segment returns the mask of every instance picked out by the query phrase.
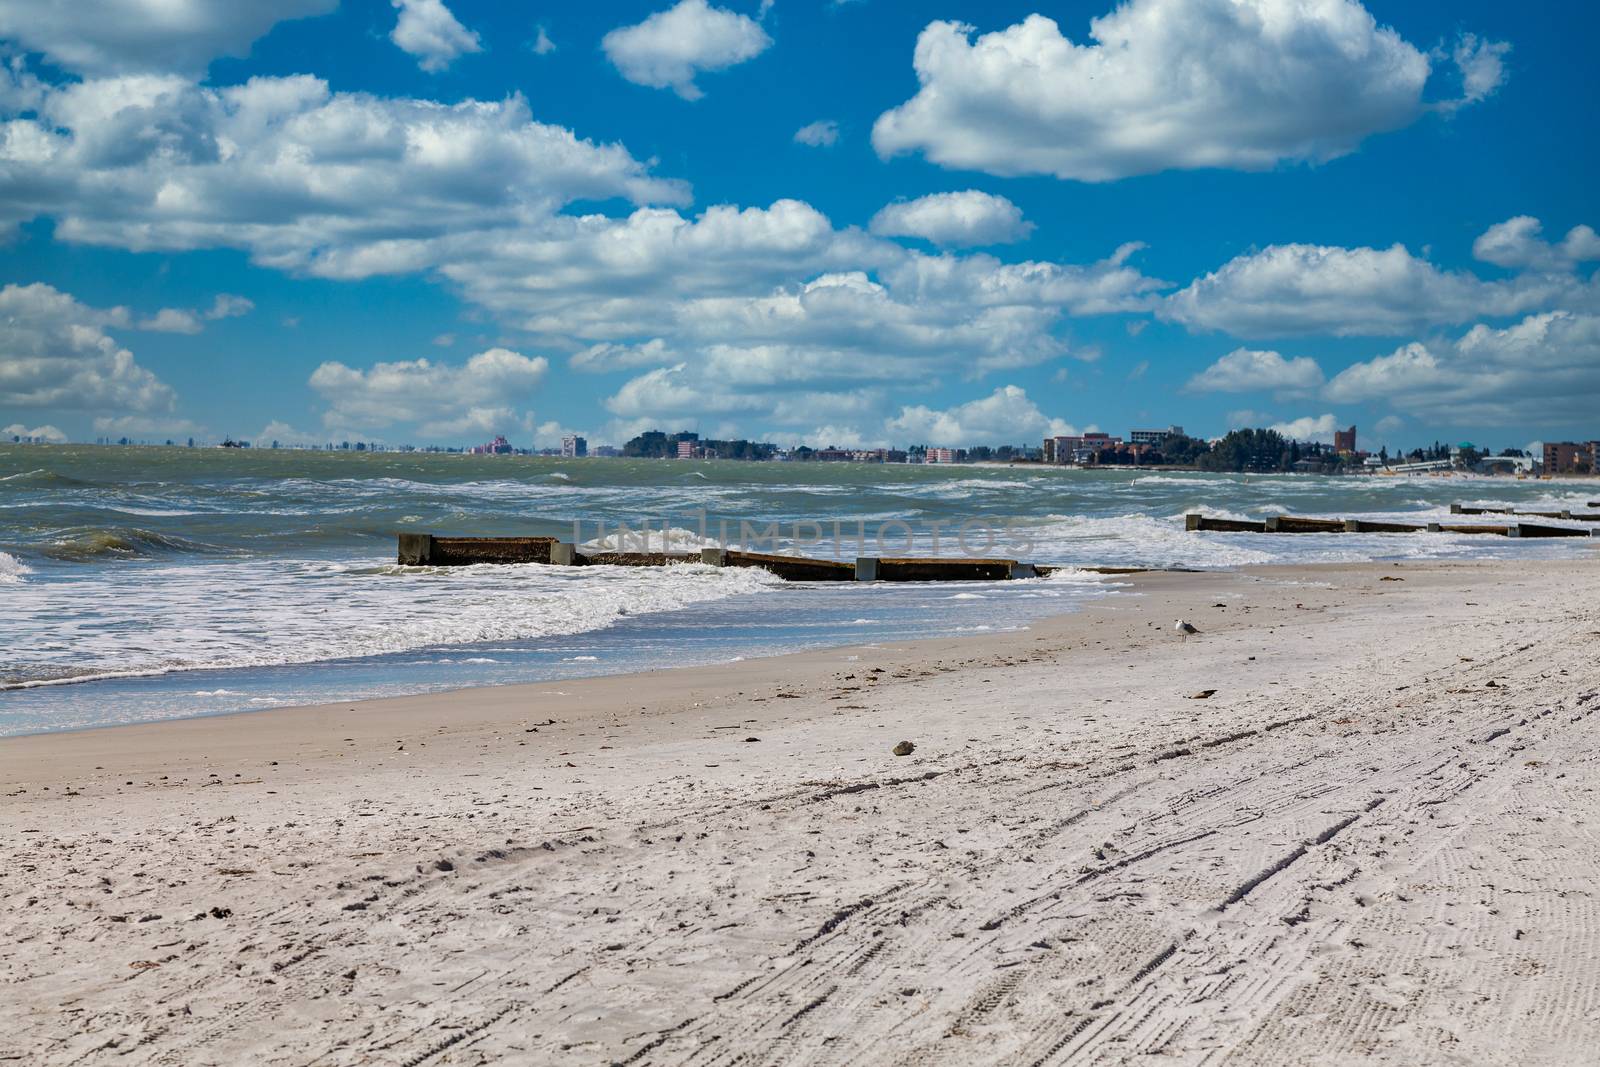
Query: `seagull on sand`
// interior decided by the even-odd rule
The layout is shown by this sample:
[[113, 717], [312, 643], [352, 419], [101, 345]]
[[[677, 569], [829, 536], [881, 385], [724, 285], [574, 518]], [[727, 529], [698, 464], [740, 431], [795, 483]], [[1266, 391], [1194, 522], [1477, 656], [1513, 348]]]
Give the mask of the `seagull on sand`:
[[1198, 634], [1200, 631], [1190, 623], [1185, 620], [1180, 619], [1175, 622], [1174, 629], [1183, 636], [1185, 641], [1189, 635]]

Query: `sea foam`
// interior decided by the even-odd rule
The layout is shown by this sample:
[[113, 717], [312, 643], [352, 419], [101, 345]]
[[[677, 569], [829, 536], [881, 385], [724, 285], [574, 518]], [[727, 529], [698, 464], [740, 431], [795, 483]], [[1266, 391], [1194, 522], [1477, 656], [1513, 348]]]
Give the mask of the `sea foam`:
[[0, 552], [0, 583], [11, 584], [23, 583], [25, 574], [31, 573], [32, 570], [8, 553]]

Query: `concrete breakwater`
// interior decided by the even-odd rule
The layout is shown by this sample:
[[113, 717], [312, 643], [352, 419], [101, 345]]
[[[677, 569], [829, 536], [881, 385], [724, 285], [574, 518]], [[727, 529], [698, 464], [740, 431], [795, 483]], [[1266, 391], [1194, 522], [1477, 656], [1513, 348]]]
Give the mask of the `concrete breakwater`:
[[[1465, 515], [1479, 515], [1500, 514], [1521, 517], [1545, 518], [1589, 522], [1600, 522], [1600, 512], [1576, 512], [1569, 510], [1547, 511], [1526, 511], [1509, 508], [1489, 508], [1475, 507], [1459, 504], [1452, 504], [1450, 508], [1452, 514]], [[1600, 507], [1600, 504], [1590, 503], [1589, 507]]]
[[[1201, 513], [1187, 513], [1185, 517], [1185, 529], [1190, 532], [1282, 533], [1440, 533], [1475, 534], [1520, 538], [1600, 537], [1600, 526], [1588, 529], [1521, 522], [1502, 524], [1408, 523], [1375, 521], [1356, 519], [1332, 519], [1280, 515], [1261, 520], [1241, 520], [1208, 516]], [[1548, 517], [1586, 521], [1588, 516], [1562, 513]], [[1452, 505], [1452, 514], [1478, 514], [1478, 511], [1456, 511], [1462, 506]], [[1596, 515], [1592, 521], [1600, 521]]]
[[[560, 566], [611, 566], [650, 567], [696, 563], [719, 567], [750, 567], [764, 569], [786, 580], [800, 582], [857, 582], [993, 581], [1045, 577], [1060, 568], [1002, 558], [909, 557], [858, 557], [853, 560], [834, 560], [776, 553], [760, 553], [710, 547], [695, 553], [584, 551], [571, 543], [548, 537], [447, 537], [418, 533], [399, 533], [397, 561], [402, 566], [448, 567], [481, 564], [539, 563]], [[1117, 567], [1088, 567], [1078, 569], [1110, 574], [1139, 572], [1145, 568]]]

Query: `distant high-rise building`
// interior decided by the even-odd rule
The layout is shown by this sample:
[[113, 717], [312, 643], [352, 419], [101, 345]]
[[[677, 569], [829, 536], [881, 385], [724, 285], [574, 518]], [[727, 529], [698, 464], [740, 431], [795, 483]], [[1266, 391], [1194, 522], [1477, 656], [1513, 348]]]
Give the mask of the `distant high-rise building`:
[[696, 442], [692, 440], [681, 440], [677, 442], [677, 458], [682, 459], [690, 459], [694, 458]]
[[1334, 451], [1339, 452], [1356, 452], [1357, 427], [1352, 425], [1346, 430], [1334, 430]]
[[575, 434], [566, 434], [561, 441], [561, 457], [566, 458], [582, 458], [587, 456], [588, 448], [586, 438]]
[[1101, 432], [1089, 432], [1081, 435], [1056, 436], [1047, 440], [1045, 449], [1046, 461], [1061, 465], [1083, 464], [1092, 462], [1094, 455], [1102, 450], [1117, 450], [1124, 446], [1120, 437]]
[[1164, 444], [1169, 437], [1183, 436], [1183, 428], [1177, 425], [1173, 425], [1164, 430], [1131, 430], [1129, 436], [1129, 442], [1133, 444], [1160, 446]]
[[[474, 447], [470, 450], [473, 454], [508, 455], [513, 453], [513, 448], [503, 435], [498, 435], [491, 443]], [[356, 446], [357, 450], [365, 450], [366, 446], [358, 441]]]
[[955, 450], [948, 448], [931, 448], [926, 449], [925, 463], [934, 464], [955, 464], [956, 456]]
[[1543, 448], [1543, 471], [1547, 474], [1580, 473], [1594, 473], [1597, 469], [1596, 465], [1600, 449], [1600, 443], [1594, 442], [1583, 443], [1571, 442], [1546, 442]]

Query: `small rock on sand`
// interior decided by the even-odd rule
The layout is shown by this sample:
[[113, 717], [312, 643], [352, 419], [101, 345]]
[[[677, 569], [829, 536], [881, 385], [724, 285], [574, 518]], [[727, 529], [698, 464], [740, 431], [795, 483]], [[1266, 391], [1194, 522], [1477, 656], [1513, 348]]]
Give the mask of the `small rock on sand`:
[[905, 740], [896, 744], [892, 750], [894, 755], [899, 756], [906, 756], [912, 754], [915, 750], [915, 746], [913, 742]]

